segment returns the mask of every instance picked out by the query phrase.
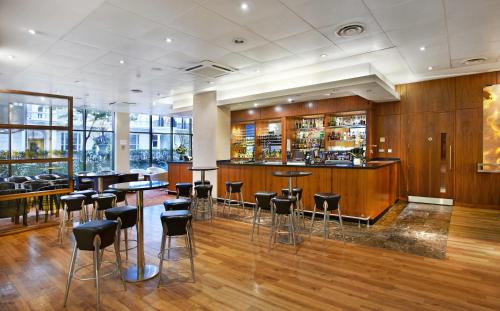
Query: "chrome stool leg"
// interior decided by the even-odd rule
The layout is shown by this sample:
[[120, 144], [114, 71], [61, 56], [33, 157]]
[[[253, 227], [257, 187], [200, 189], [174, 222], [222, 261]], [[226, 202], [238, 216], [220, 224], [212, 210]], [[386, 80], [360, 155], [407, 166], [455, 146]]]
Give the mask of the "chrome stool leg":
[[345, 238], [343, 226], [342, 216], [340, 206], [339, 204], [338, 209], [338, 214], [340, 226], [344, 244], [345, 244]]
[[310, 237], [311, 237], [313, 229], [315, 219], [316, 211], [316, 204], [314, 204], [312, 217], [311, 220], [310, 233]]
[[72, 279], [74, 274], [75, 266], [77, 255], [78, 247], [77, 249], [76, 241], [73, 249], [72, 256], [70, 262], [69, 272], [68, 274], [66, 287], [65, 291], [64, 302], [64, 307], [66, 307], [68, 297], [71, 283]]

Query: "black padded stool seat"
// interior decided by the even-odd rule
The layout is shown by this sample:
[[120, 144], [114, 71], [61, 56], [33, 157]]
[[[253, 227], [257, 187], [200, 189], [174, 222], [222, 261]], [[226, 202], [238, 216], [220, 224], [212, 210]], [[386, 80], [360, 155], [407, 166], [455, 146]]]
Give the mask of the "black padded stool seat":
[[69, 212], [78, 211], [82, 209], [82, 205], [86, 198], [86, 196], [81, 194], [74, 194], [72, 195], [65, 195], [60, 198], [61, 202], [67, 206], [67, 211]]
[[163, 203], [166, 211], [173, 210], [189, 210], [191, 207], [191, 200], [189, 199], [184, 198], [181, 198], [177, 199], [167, 200]]
[[121, 229], [126, 229], [135, 226], [137, 222], [137, 208], [132, 206], [122, 206], [106, 209], [105, 212], [106, 219], [111, 220], [116, 220], [120, 218], [122, 222]]
[[270, 192], [260, 191], [262, 192], [257, 192], [255, 195], [256, 203], [256, 207], [259, 208], [266, 210], [270, 210], [270, 206], [271, 200], [272, 198], [277, 196], [277, 192]]
[[212, 195], [211, 194], [213, 187], [212, 185], [208, 184], [201, 185], [201, 184], [195, 186], [196, 197], [200, 199], [205, 199]]
[[253, 242], [253, 240], [255, 228], [257, 225], [257, 229], [259, 232], [261, 213], [262, 210], [271, 210], [271, 202], [272, 198], [276, 196], [278, 194], [274, 192], [260, 191], [255, 193], [255, 201], [256, 201], [253, 219], [252, 224], [252, 233], [251, 238]]
[[332, 211], [338, 209], [340, 199], [340, 195], [331, 193], [319, 193], [314, 195], [314, 201], [317, 209], [324, 209], [324, 202], [328, 203], [327, 204], [327, 211]]
[[190, 183], [176, 183], [177, 198], [180, 197], [191, 197], [192, 195], [192, 191], [193, 185]]
[[192, 219], [192, 215], [191, 211], [187, 210], [172, 210], [170, 211], [166, 211], [161, 213], [161, 219], [165, 232], [167, 236], [172, 236], [185, 235], [187, 232], [186, 226], [188, 222]]
[[[293, 188], [292, 191], [292, 196], [297, 197], [299, 201], [303, 198], [302, 197], [303, 189], [301, 188]], [[283, 188], [281, 191], [283, 196], [289, 196], [289, 189], [287, 188]]]
[[225, 183], [226, 187], [226, 191], [229, 192], [233, 193], [237, 193], [241, 192], [241, 189], [243, 185], [243, 182], [227, 182]]
[[198, 180], [194, 182], [194, 186], [205, 184], [203, 185], [209, 185], [211, 184], [210, 181], [206, 180], [203, 182], [200, 180]]
[[99, 249], [102, 249], [114, 243], [118, 222], [113, 220], [98, 220], [85, 223], [73, 228], [73, 233], [75, 237], [76, 243], [77, 248], [81, 250], [90, 251], [94, 251], [94, 239], [96, 235], [99, 235], [101, 241]]
[[115, 195], [111, 193], [103, 193], [101, 194], [96, 194], [91, 197], [94, 202], [97, 203], [97, 210], [105, 210], [113, 207], [116, 199]]
[[291, 213], [291, 205], [296, 201], [296, 197], [280, 196], [278, 196], [271, 199], [275, 207], [275, 213], [278, 214], [282, 215], [286, 215]]
[[125, 191], [121, 191], [114, 189], [106, 189], [108, 190], [104, 190], [103, 193], [110, 193], [115, 195], [116, 197], [116, 202], [125, 202], [126, 200], [126, 193]]
[[92, 196], [96, 194], [97, 194], [97, 192], [93, 190], [89, 189], [87, 190], [83, 190], [71, 192], [70, 195], [77, 194], [81, 194], [86, 196], [85, 204], [87, 205], [93, 203]]

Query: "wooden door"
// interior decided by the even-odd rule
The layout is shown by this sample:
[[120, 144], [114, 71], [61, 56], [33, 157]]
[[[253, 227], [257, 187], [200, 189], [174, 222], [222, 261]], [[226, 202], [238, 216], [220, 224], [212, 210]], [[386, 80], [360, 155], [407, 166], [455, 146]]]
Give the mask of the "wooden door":
[[408, 195], [415, 196], [443, 198], [453, 198], [453, 149], [454, 127], [453, 114], [448, 112], [439, 113], [433, 112], [425, 112], [423, 113], [410, 114], [406, 116], [407, 122], [406, 127], [407, 167], [407, 185]]

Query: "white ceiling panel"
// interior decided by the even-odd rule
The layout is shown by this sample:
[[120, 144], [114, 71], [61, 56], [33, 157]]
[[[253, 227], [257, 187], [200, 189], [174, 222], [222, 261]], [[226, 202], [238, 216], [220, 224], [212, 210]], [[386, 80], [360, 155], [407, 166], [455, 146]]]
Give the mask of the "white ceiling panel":
[[257, 21], [263, 19], [279, 15], [287, 10], [286, 7], [277, 0], [255, 0], [243, 1], [248, 5], [248, 9], [244, 10], [241, 9], [241, 3], [243, 2], [232, 0], [207, 0], [201, 5], [206, 8], [221, 15], [230, 20], [241, 25], [246, 25]]
[[413, 45], [417, 51], [422, 45], [429, 49], [430, 49], [447, 41], [447, 33], [446, 24], [444, 20], [437, 21], [418, 25], [410, 25], [407, 27], [402, 27], [398, 29], [391, 30], [386, 32], [391, 42], [398, 46], [407, 45]]
[[167, 24], [176, 17], [186, 12], [195, 6], [197, 2], [190, 0], [183, 0], [181, 1], [173, 0], [108, 0], [108, 2], [127, 11], [136, 13], [142, 16], [161, 24]]
[[95, 10], [85, 19], [84, 23], [100, 29], [103, 29], [125, 37], [134, 38], [144, 34], [158, 26], [149, 20], [138, 15], [109, 4], [104, 4]]
[[[211, 42], [232, 52], [237, 52], [249, 49], [268, 43], [268, 41], [262, 37], [251, 31], [239, 26], [232, 29], [228, 32], [221, 36], [211, 40]], [[245, 42], [242, 44], [235, 44], [234, 41], [236, 39], [244, 39]]]
[[364, 37], [359, 39], [355, 39], [347, 41], [344, 41], [337, 43], [337, 46], [341, 48], [345, 52], [351, 54], [357, 54], [375, 51], [382, 49], [388, 48], [393, 46], [389, 39], [387, 37], [385, 33], [379, 33]]
[[[110, 52], [97, 59], [96, 62], [99, 63], [105, 64], [107, 65], [114, 66], [118, 68], [130, 68], [138, 66], [140, 66], [146, 63], [144, 60], [138, 59], [114, 52]], [[124, 63], [122, 64], [120, 63], [123, 59]]]
[[272, 41], [287, 37], [304, 32], [312, 30], [313, 28], [292, 12], [288, 10], [285, 10], [279, 14], [264, 18], [247, 24], [248, 27], [255, 32], [265, 38]]
[[83, 23], [70, 32], [63, 38], [68, 41], [78, 43], [95, 47], [106, 50], [110, 50], [134, 41], [130, 39], [122, 36], [121, 36], [109, 31], [97, 28], [87, 23]]
[[264, 62], [273, 60], [285, 57], [292, 55], [291, 53], [277, 45], [273, 43], [269, 43], [258, 47], [240, 52], [244, 55], [260, 62]]
[[203, 59], [193, 57], [178, 51], [171, 51], [166, 54], [166, 55], [159, 58], [155, 60], [155, 62], [175, 68], [182, 69], [180, 68], [185, 68], [199, 62], [203, 60]]
[[343, 0], [310, 0], [308, 1], [294, 1], [289, 3], [290, 7], [293, 11], [312, 25], [317, 28], [328, 26], [334, 24], [339, 24], [346, 20], [354, 17], [367, 15], [369, 13], [362, 0], [351, 0], [347, 1]]
[[55, 57], [60, 56], [71, 57], [77, 59], [85, 60], [89, 62], [105, 54], [107, 51], [92, 46], [71, 42], [63, 40], [60, 40], [53, 44], [50, 48], [46, 53], [51, 54]]
[[316, 30], [312, 30], [307, 32], [306, 32], [282, 39], [276, 41], [277, 44], [291, 52], [296, 53], [301, 53], [325, 47], [331, 46], [333, 43], [322, 34]]
[[442, 1], [430, 0], [409, 0], [407, 1], [393, 1], [393, 6], [376, 6], [374, 1], [366, 3], [384, 31], [387, 31], [430, 23], [444, 19], [444, 7]]
[[149, 61], [156, 59], [168, 53], [168, 50], [160, 48], [159, 47], [144, 43], [134, 40], [135, 41], [128, 42], [123, 45], [117, 46], [114, 50], [115, 52], [132, 57]]
[[173, 28], [199, 38], [209, 40], [219, 37], [231, 31], [232, 27], [237, 27], [237, 25], [221, 16], [200, 6], [197, 6], [169, 22], [172, 28]]
[[229, 53], [220, 58], [219, 57], [216, 61], [222, 64], [230, 66], [239, 69], [243, 68], [257, 64], [257, 62], [256, 61], [252, 59], [237, 53]]

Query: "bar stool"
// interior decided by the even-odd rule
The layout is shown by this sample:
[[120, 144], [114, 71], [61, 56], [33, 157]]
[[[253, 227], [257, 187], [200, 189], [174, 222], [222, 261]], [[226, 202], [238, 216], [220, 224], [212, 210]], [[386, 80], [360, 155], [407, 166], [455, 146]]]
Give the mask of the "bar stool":
[[176, 198], [183, 197], [192, 198], [192, 191], [193, 185], [190, 183], [176, 183]]
[[[271, 228], [270, 232], [269, 249], [271, 249], [271, 245], [274, 235], [274, 242], [276, 242], [277, 236], [280, 234], [288, 234], [291, 239], [294, 246], [296, 247], [295, 226], [293, 206], [295, 202], [295, 197], [278, 196], [271, 199], [272, 205], [272, 215], [273, 219]], [[280, 230], [283, 222], [282, 218], [285, 218], [287, 222], [287, 231]]]
[[88, 190], [82, 190], [71, 192], [70, 195], [77, 194], [81, 194], [86, 196], [86, 198], [84, 202], [85, 208], [85, 212], [87, 216], [87, 221], [92, 219], [88, 216], [92, 214], [88, 212], [88, 206], [91, 205], [93, 206], [93, 201], [92, 196], [96, 194], [97, 194], [97, 192], [91, 189], [86, 189]]
[[86, 218], [85, 212], [84, 203], [86, 196], [79, 194], [73, 195], [65, 195], [59, 198], [63, 206], [63, 213], [60, 219], [60, 223], [58, 236], [60, 241], [60, 246], [62, 246], [64, 233], [67, 227], [65, 222], [69, 220], [71, 227], [74, 219], [73, 212], [80, 212], [80, 217], [79, 222], [81, 223], [85, 222]]
[[[296, 204], [295, 213], [297, 216], [297, 220], [302, 219], [303, 226], [305, 229], [305, 216], [303, 208], [303, 203], [302, 199], [303, 189], [299, 187], [292, 189], [292, 196], [296, 197], [297, 199]], [[287, 188], [283, 188], [282, 191], [282, 195], [285, 196], [289, 196], [289, 189]]]
[[[255, 203], [254, 212], [252, 230], [251, 240], [253, 241], [254, 233], [256, 225], [257, 227], [257, 233], [259, 233], [260, 222], [261, 212], [262, 210], [266, 210], [271, 211], [271, 202], [272, 198], [276, 196], [278, 194], [274, 192], [257, 192], [255, 195], [256, 205]], [[271, 214], [271, 218], [273, 221], [273, 218]]]
[[103, 212], [107, 209], [109, 209], [116, 206], [116, 197], [114, 194], [110, 193], [103, 193], [99, 194], [92, 195], [92, 199], [94, 204], [94, 208], [92, 218], [92, 220], [103, 219]]
[[164, 201], [164, 206], [166, 211], [171, 210], [190, 210], [191, 208], [191, 199], [179, 198], [177, 199], [173, 199]]
[[[194, 218], [199, 213], [208, 213], [210, 216], [211, 223], [213, 219], [213, 206], [212, 193], [213, 185], [201, 185], [201, 184], [194, 187], [195, 190], [194, 203], [192, 207]], [[203, 204], [203, 209], [200, 209], [200, 204]]]
[[103, 193], [111, 193], [115, 195], [116, 197], [116, 204], [121, 203], [123, 202], [125, 206], [128, 206], [128, 203], [126, 193], [125, 191], [122, 191], [114, 189], [106, 189], [108, 190], [104, 190]]
[[[244, 215], [246, 215], [246, 212], [244, 204], [243, 196], [242, 192], [243, 182], [226, 182], [225, 185], [226, 187], [226, 191], [224, 199], [223, 210], [222, 212], [224, 213], [226, 205], [229, 207], [229, 211], [228, 215], [230, 215], [231, 207], [233, 205], [242, 207], [244, 212]], [[231, 203], [233, 194], [236, 194], [236, 202], [235, 204]]]
[[314, 202], [315, 202], [311, 221], [310, 236], [312, 232], [315, 219], [316, 209], [323, 210], [323, 236], [325, 241], [329, 236], [329, 228], [328, 224], [330, 220], [330, 216], [332, 211], [337, 210], [339, 219], [339, 222], [344, 242], [345, 244], [345, 234], [344, 236], [342, 217], [339, 202], [341, 197], [337, 194], [329, 193], [319, 193], [314, 195]]
[[204, 184], [202, 185], [209, 185], [211, 184], [209, 180], [205, 180], [204, 182], [200, 180], [198, 180], [194, 182], [194, 186], [200, 185]]
[[[119, 247], [120, 233], [120, 222], [109, 220], [99, 220], [84, 223], [74, 228], [73, 232], [75, 239], [75, 243], [71, 257], [64, 299], [64, 307], [66, 307], [68, 297], [71, 283], [73, 277], [82, 280], [95, 280], [96, 291], [97, 293], [96, 298], [97, 310], [100, 310], [100, 285], [101, 277], [105, 277], [106, 275], [101, 275], [100, 271], [101, 267], [103, 250], [110, 245], [114, 244], [115, 253], [116, 259], [114, 263], [116, 269], [107, 275], [112, 274], [118, 271], [125, 291], [126, 287], [121, 268], [121, 260]], [[93, 261], [94, 277], [82, 278], [77, 276], [76, 272], [82, 268], [89, 266], [90, 264], [82, 265], [76, 268], [77, 250], [86, 251], [93, 251]]]
[[160, 259], [159, 270], [159, 276], [158, 287], [160, 287], [161, 283], [162, 270], [165, 252], [166, 239], [168, 236], [169, 244], [168, 251], [170, 254], [170, 241], [172, 237], [185, 236], [186, 249], [188, 247], [191, 266], [191, 270], [193, 281], [195, 281], [194, 261], [192, 237], [193, 233], [192, 228], [192, 216], [191, 211], [185, 210], [178, 210], [174, 211], [168, 211], [162, 212], [161, 217], [162, 226], [163, 230], [162, 235]]
[[[128, 229], [136, 226], [137, 220], [137, 208], [132, 206], [122, 206], [118, 207], [115, 207], [107, 209], [104, 212], [107, 220], [120, 220], [121, 224], [121, 228], [124, 232], [124, 238], [125, 248], [124, 250], [126, 255], [126, 259], [128, 262], [128, 251], [138, 247], [137, 246], [129, 248], [128, 245], [129, 240], [128, 238]], [[129, 241], [133, 241], [137, 242], [137, 240], [131, 240]]]

